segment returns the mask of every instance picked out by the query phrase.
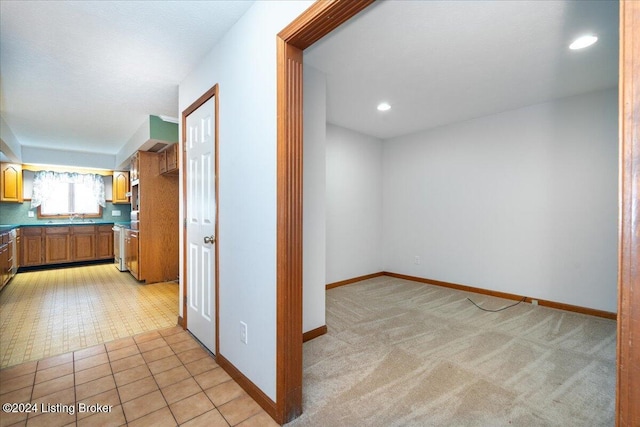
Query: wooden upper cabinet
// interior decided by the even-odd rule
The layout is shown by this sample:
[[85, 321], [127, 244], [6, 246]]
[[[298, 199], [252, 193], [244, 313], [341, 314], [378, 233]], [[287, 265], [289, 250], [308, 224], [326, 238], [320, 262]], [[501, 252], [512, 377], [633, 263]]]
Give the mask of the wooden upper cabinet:
[[23, 203], [23, 191], [22, 168], [21, 164], [3, 163], [1, 164], [0, 183], [0, 202], [6, 202]]
[[133, 182], [139, 179], [139, 155], [137, 152], [131, 157], [130, 166], [130, 178]]
[[126, 204], [130, 203], [129, 195], [128, 197], [127, 193], [129, 192], [129, 172], [125, 171], [114, 171], [113, 175], [112, 194], [112, 204]]
[[167, 148], [166, 153], [166, 173], [177, 173], [179, 169], [178, 159], [179, 155], [178, 154], [179, 144], [176, 143]]
[[166, 148], [164, 151], [160, 152], [158, 160], [159, 164], [159, 173], [162, 174], [177, 175], [179, 172], [179, 166], [178, 159], [179, 155], [178, 151], [179, 149], [179, 144], [175, 143]]
[[163, 174], [167, 172], [167, 152], [166, 150], [161, 152], [159, 157], [158, 158], [159, 165], [158, 169], [160, 174]]

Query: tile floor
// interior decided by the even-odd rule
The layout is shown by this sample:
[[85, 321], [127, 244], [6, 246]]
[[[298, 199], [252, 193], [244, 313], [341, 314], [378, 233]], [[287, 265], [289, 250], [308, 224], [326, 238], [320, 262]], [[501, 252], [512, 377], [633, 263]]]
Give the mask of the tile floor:
[[[214, 359], [190, 334], [175, 326], [178, 315], [178, 285], [172, 282], [147, 285], [139, 284], [130, 274], [117, 271], [111, 263], [98, 265], [18, 273], [0, 295], [0, 403], [28, 403], [38, 408], [38, 412], [0, 412], [0, 426], [119, 426], [123, 425], [140, 426], [272, 426], [277, 425], [256, 402], [217, 365]], [[109, 412], [80, 411], [81, 405], [100, 405], [110, 407]]]
[[87, 266], [51, 269], [18, 273], [0, 294], [0, 369], [21, 363], [69, 352], [153, 330], [175, 326], [178, 318], [178, 284], [173, 282], [145, 285], [138, 282], [127, 272], [119, 272], [111, 263]]
[[[0, 403], [29, 403], [37, 408], [39, 412], [0, 413], [0, 426], [44, 426], [51, 427], [72, 425], [83, 426], [219, 426], [256, 426], [265, 427], [277, 425], [251, 397], [240, 388], [190, 334], [178, 326], [149, 332], [40, 360], [20, 364], [0, 371]], [[106, 412], [96, 412], [96, 406], [111, 408]]]

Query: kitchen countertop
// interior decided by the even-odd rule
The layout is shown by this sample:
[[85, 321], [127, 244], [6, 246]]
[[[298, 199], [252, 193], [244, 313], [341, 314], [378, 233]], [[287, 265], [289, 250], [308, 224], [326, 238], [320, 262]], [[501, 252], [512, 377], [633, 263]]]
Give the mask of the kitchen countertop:
[[46, 222], [37, 223], [19, 224], [4, 224], [0, 225], [0, 232], [9, 231], [16, 228], [35, 227], [45, 227], [68, 226], [98, 225], [110, 225], [117, 224], [122, 225], [125, 227], [129, 227], [130, 223], [128, 222], [100, 221], [72, 221], [74, 222], [66, 221], [55, 221], [50, 223]]

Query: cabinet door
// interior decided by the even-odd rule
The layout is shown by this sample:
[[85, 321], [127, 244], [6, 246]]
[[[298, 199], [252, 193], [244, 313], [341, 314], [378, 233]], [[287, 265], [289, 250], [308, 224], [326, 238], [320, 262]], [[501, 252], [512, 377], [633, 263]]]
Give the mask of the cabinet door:
[[99, 259], [105, 259], [114, 258], [113, 247], [114, 242], [113, 237], [113, 232], [110, 226], [98, 226], [97, 243], [97, 252], [96, 257]]
[[[16, 241], [16, 258], [17, 268], [20, 268], [22, 265], [22, 239], [21, 234], [17, 234]], [[21, 231], [19, 230], [18, 229], [18, 233]]]
[[112, 202], [115, 204], [125, 204], [130, 203], [129, 198], [127, 194], [129, 191], [129, 172], [123, 171], [114, 171], [113, 177], [112, 192]]
[[172, 144], [166, 151], [166, 172], [174, 172], [178, 170], [178, 148], [179, 144]]
[[41, 235], [41, 228], [34, 228], [30, 227], [28, 228], [24, 228], [21, 245], [22, 251], [22, 255], [21, 266], [35, 266], [43, 264], [43, 248], [42, 250], [43, 243], [43, 239]]
[[138, 280], [140, 280], [139, 249], [139, 245], [138, 232], [129, 230], [127, 232], [127, 266], [131, 274]]
[[0, 167], [0, 202], [6, 202], [23, 203], [22, 169], [22, 165], [16, 164], [2, 163]]
[[71, 252], [71, 236], [69, 227], [50, 227], [45, 229], [45, 263], [47, 264], [71, 262], [73, 260]]
[[0, 289], [9, 281], [10, 277], [10, 268], [11, 266], [9, 256], [9, 244], [2, 244], [0, 247], [0, 270], [1, 268], [0, 277]]
[[138, 153], [135, 153], [132, 157], [130, 163], [130, 178], [132, 181], [140, 179], [139, 178], [139, 158]]
[[162, 174], [166, 172], [167, 172], [167, 150], [161, 152], [159, 158], [158, 156], [159, 168], [159, 173]]
[[96, 259], [96, 230], [94, 226], [76, 226], [72, 228], [72, 261], [87, 261]]

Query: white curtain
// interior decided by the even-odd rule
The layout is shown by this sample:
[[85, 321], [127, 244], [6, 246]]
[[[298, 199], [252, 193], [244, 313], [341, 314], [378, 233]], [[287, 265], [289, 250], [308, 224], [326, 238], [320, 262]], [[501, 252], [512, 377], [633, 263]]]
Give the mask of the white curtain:
[[55, 184], [64, 183], [85, 184], [92, 190], [91, 193], [94, 198], [96, 203], [102, 207], [106, 207], [104, 181], [102, 175], [92, 174], [84, 174], [64, 172], [38, 171], [34, 176], [32, 197], [31, 200], [31, 208], [39, 207], [45, 200], [55, 196]]

